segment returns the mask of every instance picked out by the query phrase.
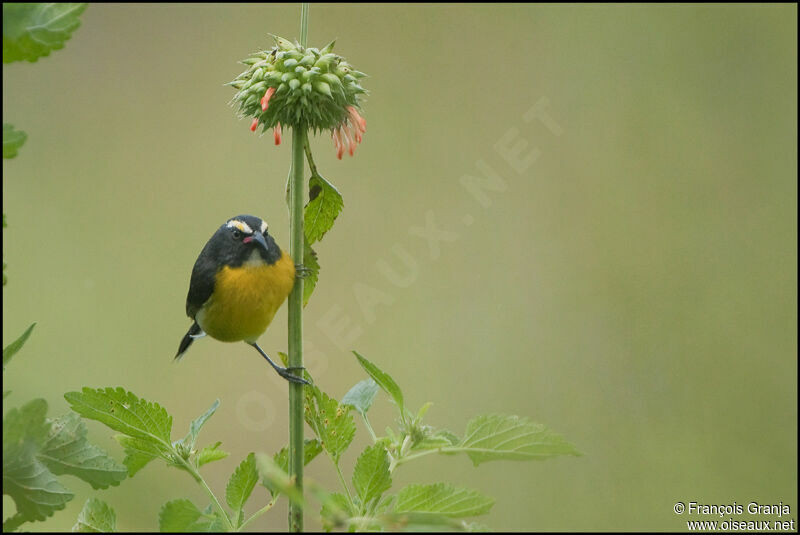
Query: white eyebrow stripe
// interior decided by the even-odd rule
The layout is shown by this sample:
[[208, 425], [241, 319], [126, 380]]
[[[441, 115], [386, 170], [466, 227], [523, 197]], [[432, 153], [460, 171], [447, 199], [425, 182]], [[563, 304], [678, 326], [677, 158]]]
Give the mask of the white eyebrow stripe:
[[234, 227], [247, 234], [252, 234], [253, 232], [252, 228], [246, 223], [242, 221], [235, 219], [231, 219], [233, 220], [228, 221], [227, 226], [229, 229]]
[[263, 234], [267, 232], [268, 228], [267, 222], [262, 220], [261, 227], [261, 233]]

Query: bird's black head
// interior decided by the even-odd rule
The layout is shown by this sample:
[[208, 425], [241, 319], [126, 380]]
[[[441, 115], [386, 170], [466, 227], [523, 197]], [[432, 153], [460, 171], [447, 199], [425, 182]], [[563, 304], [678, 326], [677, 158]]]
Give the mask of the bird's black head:
[[257, 262], [262, 260], [268, 264], [272, 264], [281, 258], [281, 250], [269, 234], [267, 223], [258, 217], [247, 215], [240, 215], [230, 219], [218, 229], [209, 241], [208, 246], [210, 256], [218, 261], [220, 265], [227, 265], [233, 267], [237, 267], [249, 262]]

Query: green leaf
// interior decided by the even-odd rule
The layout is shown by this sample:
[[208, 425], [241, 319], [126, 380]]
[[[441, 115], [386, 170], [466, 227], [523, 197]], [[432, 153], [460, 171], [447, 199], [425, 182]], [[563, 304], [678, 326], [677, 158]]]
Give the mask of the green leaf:
[[86, 502], [78, 517], [76, 524], [72, 527], [72, 532], [106, 533], [107, 532], [116, 532], [116, 515], [114, 510], [106, 503], [96, 498], [89, 498]]
[[43, 445], [47, 438], [51, 425], [46, 421], [47, 405], [45, 399], [37, 398], [29, 402], [18, 409], [14, 408], [10, 409], [3, 418], [3, 452], [5, 457], [10, 448], [19, 448], [27, 441], [31, 441], [38, 446]]
[[27, 138], [27, 134], [23, 131], [14, 129], [14, 126], [8, 123], [3, 123], [3, 158], [8, 159], [16, 157], [19, 150], [25, 142]]
[[266, 454], [261, 453], [256, 455], [256, 465], [258, 472], [262, 479], [261, 484], [272, 491], [273, 497], [279, 493], [287, 496], [289, 500], [306, 508], [306, 504], [302, 493], [296, 486], [285, 471], [279, 466]]
[[317, 254], [311, 247], [307, 240], [306, 241], [304, 247], [304, 251], [303, 266], [308, 270], [303, 282], [303, 306], [306, 306], [313, 292], [318, 281], [320, 268]]
[[153, 441], [131, 437], [123, 435], [116, 435], [115, 438], [124, 448], [126, 455], [123, 461], [128, 470], [128, 474], [131, 478], [140, 470], [151, 461], [160, 457], [168, 461], [171, 459], [168, 454], [171, 450]]
[[51, 51], [63, 48], [65, 42], [80, 25], [78, 17], [88, 6], [84, 3], [55, 3], [3, 4], [3, 64], [23, 60], [34, 62], [40, 57], [49, 55]]
[[9, 495], [16, 504], [17, 514], [4, 523], [4, 529], [14, 529], [26, 521], [44, 520], [56, 511], [64, 508], [67, 502], [73, 498], [73, 494], [60, 483], [55, 476], [37, 457], [41, 447], [47, 439], [50, 425], [46, 420], [47, 404], [43, 399], [35, 399], [18, 409], [14, 408], [8, 411], [3, 419], [3, 493]]
[[429, 532], [456, 531], [469, 531], [467, 523], [449, 517], [445, 515], [433, 513], [407, 512], [402, 513], [384, 513], [375, 518], [377, 526], [384, 531]]
[[[321, 442], [317, 439], [304, 439], [304, 465], [309, 464], [322, 450]], [[288, 473], [288, 447], [283, 447], [280, 451], [273, 456], [273, 460], [277, 466], [278, 466]]]
[[230, 478], [226, 488], [226, 502], [233, 511], [236, 520], [235, 524], [238, 528], [241, 522], [242, 509], [250, 496], [255, 486], [259, 479], [259, 475], [256, 466], [254, 453], [250, 453], [236, 469]]
[[[443, 429], [433, 432], [412, 445], [412, 450], [425, 450], [445, 448], [458, 445], [461, 441], [461, 440], [458, 436], [447, 430]], [[458, 452], [442, 451], [442, 453], [456, 453]]]
[[476, 490], [460, 488], [444, 483], [437, 483], [433, 484], [412, 484], [398, 491], [394, 507], [396, 513], [414, 512], [423, 513], [436, 513], [455, 518], [480, 515], [488, 513], [494, 503], [494, 499], [485, 496]]
[[313, 385], [308, 385], [304, 388], [305, 396], [305, 409], [304, 414], [306, 421], [315, 432], [320, 440], [323, 448], [327, 451], [336, 464], [342, 452], [349, 446], [355, 434], [355, 424], [349, 406], [340, 404], [337, 400], [332, 398]]
[[191, 422], [189, 434], [183, 439], [183, 443], [187, 445], [189, 450], [193, 450], [200, 430], [207, 420], [213, 415], [220, 405], [220, 401], [218, 398], [205, 413]]
[[126, 467], [118, 463], [100, 448], [90, 443], [86, 438], [87, 429], [77, 414], [71, 412], [54, 421], [51, 426], [49, 436], [38, 456], [55, 475], [69, 474], [76, 476], [90, 484], [95, 489], [102, 489], [117, 485], [127, 477], [128, 471]]
[[3, 463], [3, 492], [11, 497], [15, 503], [19, 514], [27, 521], [41, 521], [52, 515], [56, 510], [61, 510], [75, 496], [58, 481], [58, 480], [36, 456], [37, 447], [29, 442], [20, 450], [16, 451], [14, 456], [4, 456]]
[[323, 527], [328, 531], [334, 528], [339, 528], [344, 527], [350, 517], [356, 515], [356, 512], [351, 509], [350, 503], [347, 497], [339, 493], [331, 493], [326, 496], [322, 503], [320, 515], [323, 521]]
[[226, 458], [229, 454], [228, 452], [217, 449], [222, 443], [218, 441], [216, 444], [207, 446], [200, 451], [197, 455], [197, 461], [198, 467], [208, 463]]
[[377, 384], [372, 378], [368, 378], [359, 382], [350, 389], [341, 400], [341, 404], [350, 405], [363, 415], [369, 410], [379, 389]]
[[201, 512], [189, 499], [179, 499], [166, 502], [159, 512], [159, 531], [164, 532], [220, 532], [225, 530], [225, 524], [219, 513], [209, 508]]
[[335, 220], [343, 208], [343, 198], [337, 189], [321, 175], [313, 173], [309, 181], [309, 200], [304, 210], [304, 232], [310, 246], [320, 240], [333, 225]]
[[362, 356], [357, 351], [353, 351], [362, 367], [370, 376], [385, 392], [389, 394], [400, 410], [403, 417], [405, 416], [405, 412], [403, 396], [401, 389], [393, 379], [374, 364]]
[[[322, 450], [321, 442], [317, 439], [304, 439], [304, 465], [310, 463]], [[283, 447], [280, 451], [273, 456], [273, 463], [288, 474], [288, 447]], [[277, 490], [273, 488], [267, 487], [271, 494], [275, 496]]]
[[32, 323], [28, 328], [19, 338], [7, 346], [3, 350], [3, 370], [5, 370], [6, 365], [10, 362], [11, 358], [23, 347], [30, 335], [33, 329], [36, 325], [36, 323]]
[[523, 417], [491, 414], [478, 416], [468, 423], [464, 439], [456, 448], [467, 453], [475, 465], [492, 460], [539, 460], [561, 455], [580, 455], [573, 445], [567, 442], [559, 435], [540, 424], [532, 423]]
[[378, 443], [365, 449], [359, 457], [355, 465], [352, 482], [362, 504], [370, 510], [371, 504], [378, 500], [383, 493], [391, 487], [391, 478], [389, 470], [389, 462], [387, 453], [384, 447]]
[[171, 436], [172, 418], [165, 409], [156, 403], [141, 399], [120, 387], [116, 388], [95, 389], [84, 387], [81, 392], [68, 392], [64, 396], [74, 411], [87, 418], [101, 422], [112, 429], [130, 436], [171, 448]]

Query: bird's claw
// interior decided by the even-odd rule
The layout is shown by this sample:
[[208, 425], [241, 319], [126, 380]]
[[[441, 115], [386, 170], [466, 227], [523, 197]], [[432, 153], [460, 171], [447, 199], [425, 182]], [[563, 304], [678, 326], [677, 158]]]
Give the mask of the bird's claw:
[[295, 270], [297, 279], [298, 278], [304, 279], [308, 277], [312, 272], [312, 270], [303, 264], [295, 264]]
[[290, 371], [295, 370], [305, 370], [305, 367], [287, 367], [285, 368], [276, 369], [279, 375], [288, 381], [301, 384], [310, 385], [309, 381], [297, 375], [295, 375]]

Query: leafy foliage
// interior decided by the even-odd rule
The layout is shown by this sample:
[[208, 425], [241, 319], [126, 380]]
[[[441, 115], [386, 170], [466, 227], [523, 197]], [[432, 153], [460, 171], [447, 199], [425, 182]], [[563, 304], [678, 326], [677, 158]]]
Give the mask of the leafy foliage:
[[90, 484], [95, 489], [103, 489], [117, 485], [127, 477], [127, 469], [112, 458], [102, 449], [90, 443], [86, 437], [88, 431], [78, 415], [70, 412], [52, 422], [50, 428], [48, 436], [42, 447], [38, 457], [56, 475], [67, 474], [76, 476]]
[[[44, 520], [58, 510], [62, 509], [75, 496], [55, 476], [66, 474], [73, 475], [87, 482], [94, 488], [106, 488], [120, 483], [127, 475], [127, 470], [99, 448], [89, 443], [86, 437], [87, 431], [82, 421], [73, 412], [54, 420], [47, 419], [47, 403], [42, 399], [34, 399], [21, 407], [10, 409], [3, 417], [3, 493], [8, 495], [15, 501], [17, 512], [3, 522], [4, 531], [13, 531], [26, 522]], [[14, 342], [5, 348], [3, 356], [4, 367], [23, 346], [32, 332], [33, 324]]]
[[354, 385], [345, 395], [342, 399], [341, 404], [350, 405], [363, 415], [369, 410], [379, 389], [377, 383], [371, 378], [367, 378]]
[[202, 466], [207, 463], [223, 459], [230, 455], [228, 452], [218, 449], [222, 442], [218, 441], [213, 445], [205, 446], [197, 455], [197, 461], [198, 467]]
[[354, 470], [352, 482], [364, 510], [371, 510], [370, 506], [376, 502], [385, 491], [389, 490], [392, 482], [389, 470], [389, 463], [386, 450], [382, 444], [374, 444], [364, 450], [357, 460]]
[[226, 488], [226, 500], [229, 507], [233, 510], [237, 526], [241, 523], [242, 510], [246, 502], [249, 498], [259, 479], [259, 475], [256, 468], [255, 458], [254, 453], [250, 453], [243, 462], [239, 465], [230, 478]]
[[304, 247], [304, 255], [303, 264], [307, 271], [307, 273], [304, 279], [303, 294], [303, 306], [306, 306], [318, 282], [320, 267], [317, 254], [306, 240]]
[[212, 510], [211, 506], [202, 511], [197, 508], [189, 499], [178, 499], [166, 503], [159, 512], [159, 531], [164, 532], [220, 532], [225, 530], [225, 524], [218, 512]]
[[3, 158], [8, 159], [16, 157], [19, 149], [20, 149], [27, 139], [27, 134], [20, 130], [16, 130], [10, 123], [3, 123]]
[[326, 233], [330, 230], [343, 207], [343, 199], [336, 187], [319, 174], [313, 172], [309, 182], [309, 201], [305, 207], [304, 214], [304, 232], [310, 246], [323, 238]]
[[494, 503], [493, 499], [485, 496], [475, 490], [460, 488], [444, 483], [437, 483], [427, 485], [413, 484], [401, 489], [397, 494], [393, 509], [397, 512], [439, 513], [451, 517], [462, 517], [482, 515], [488, 513]]
[[22, 348], [27, 341], [36, 323], [32, 323], [20, 337], [3, 349], [3, 370], [5, 370], [6, 365], [10, 362], [11, 358]]
[[40, 57], [49, 55], [51, 51], [61, 49], [74, 31], [80, 26], [79, 16], [88, 6], [84, 3], [3, 3], [3, 63], [25, 60], [35, 63]]
[[116, 513], [110, 506], [101, 500], [94, 498], [89, 498], [80, 512], [76, 523], [72, 529], [73, 532], [96, 533], [116, 532]]
[[133, 394], [120, 387], [115, 388], [95, 389], [84, 387], [81, 392], [70, 392], [64, 395], [74, 411], [83, 416], [103, 423], [112, 429], [129, 436], [169, 447], [171, 439], [172, 418], [165, 409], [156, 403], [141, 400]]
[[47, 438], [49, 426], [46, 420], [47, 404], [43, 399], [35, 399], [19, 409], [13, 408], [3, 417], [3, 493], [9, 495], [15, 502], [20, 522], [44, 520], [56, 511], [64, 508], [67, 502], [73, 498], [73, 494], [59, 482], [56, 477], [38, 457], [42, 447]]
[[559, 435], [551, 431], [541, 424], [529, 423], [527, 419], [516, 416], [492, 415], [481, 415], [468, 422], [464, 440], [456, 447], [460, 450], [466, 452], [476, 466], [490, 460], [539, 460], [560, 455], [580, 455], [576, 449]]
[[313, 385], [306, 385], [305, 390], [305, 420], [314, 431], [319, 439], [323, 448], [331, 457], [334, 463], [338, 463], [340, 456], [352, 442], [355, 432], [355, 424], [349, 406], [340, 404], [337, 400], [329, 396]]
[[353, 351], [357, 358], [359, 363], [362, 367], [370, 376], [393, 400], [401, 412], [401, 418], [403, 418], [405, 412], [403, 395], [399, 386], [388, 374], [384, 372], [374, 364], [362, 356], [358, 352]]

